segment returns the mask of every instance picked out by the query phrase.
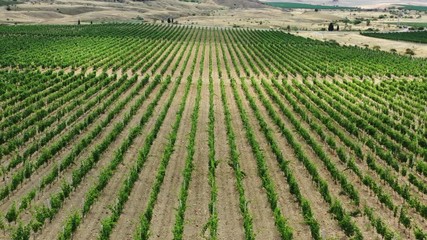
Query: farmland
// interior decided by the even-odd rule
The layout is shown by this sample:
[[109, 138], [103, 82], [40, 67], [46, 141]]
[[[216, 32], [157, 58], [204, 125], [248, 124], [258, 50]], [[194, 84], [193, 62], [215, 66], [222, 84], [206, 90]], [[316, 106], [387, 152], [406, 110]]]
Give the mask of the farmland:
[[96, 24], [77, 26], [0, 26], [0, 154], [1, 158], [0, 211], [0, 239], [140, 239], [427, 239], [427, 216], [427, 60], [354, 47], [343, 47], [331, 42], [323, 42], [295, 36], [281, 31], [177, 26], [162, 24]]
[[427, 11], [427, 7], [425, 6], [409, 5], [399, 5], [398, 8], [402, 8], [408, 10], [423, 11]]
[[427, 23], [425, 22], [404, 22], [400, 23], [396, 22], [397, 23], [392, 23], [398, 25], [409, 26], [415, 28], [421, 28], [419, 29], [423, 28], [427, 28]]
[[387, 39], [393, 40], [404, 41], [419, 43], [427, 43], [427, 31], [417, 31], [415, 32], [400, 32], [380, 33], [370, 32], [362, 33], [363, 35], [373, 37]]

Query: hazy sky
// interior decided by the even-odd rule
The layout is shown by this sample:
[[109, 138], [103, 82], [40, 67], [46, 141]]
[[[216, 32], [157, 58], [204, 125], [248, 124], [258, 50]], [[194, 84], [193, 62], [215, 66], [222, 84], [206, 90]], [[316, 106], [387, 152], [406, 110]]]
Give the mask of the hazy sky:
[[[408, 0], [409, 1], [401, 0], [338, 0], [338, 5], [349, 6], [362, 6], [366, 5], [383, 4], [389, 3], [390, 4], [404, 4], [419, 5], [423, 5], [427, 6], [427, 0], [412, 0], [414, 1]], [[267, 1], [283, 2], [298, 2], [302, 3], [319, 4], [321, 5], [324, 4], [328, 5], [333, 4], [332, 0], [269, 0]], [[266, 1], [267, 0], [260, 0], [262, 1]]]

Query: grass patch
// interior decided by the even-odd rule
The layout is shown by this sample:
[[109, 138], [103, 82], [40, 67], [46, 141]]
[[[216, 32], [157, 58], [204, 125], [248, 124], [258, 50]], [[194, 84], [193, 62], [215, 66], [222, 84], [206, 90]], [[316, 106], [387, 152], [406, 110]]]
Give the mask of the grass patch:
[[0, 0], [0, 6], [2, 6], [13, 5], [22, 3], [23, 2], [11, 0]]
[[402, 8], [408, 10], [424, 11], [427, 11], [427, 6], [423, 6], [409, 5], [399, 5], [399, 8]]

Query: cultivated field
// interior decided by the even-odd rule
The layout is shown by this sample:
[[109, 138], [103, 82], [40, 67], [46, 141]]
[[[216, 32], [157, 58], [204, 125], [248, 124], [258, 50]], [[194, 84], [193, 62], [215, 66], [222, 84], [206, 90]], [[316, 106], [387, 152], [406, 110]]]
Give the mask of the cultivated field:
[[77, 26], [0, 26], [0, 153], [1, 157], [0, 202], [0, 239], [149, 239], [427, 239], [427, 63], [425, 59], [416, 59], [384, 52], [307, 39], [279, 31], [189, 27], [154, 24], [110, 24]]
[[392, 40], [405, 41], [420, 43], [427, 43], [427, 31], [420, 31], [416, 32], [402, 32], [382, 33], [363, 33], [363, 35], [380, 38], [388, 39]]

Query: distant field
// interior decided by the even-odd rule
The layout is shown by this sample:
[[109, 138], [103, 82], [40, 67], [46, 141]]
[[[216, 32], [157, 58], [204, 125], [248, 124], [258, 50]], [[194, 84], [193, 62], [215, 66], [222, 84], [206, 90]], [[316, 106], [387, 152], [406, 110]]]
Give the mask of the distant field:
[[[413, 27], [417, 28], [422, 27], [427, 28], [427, 22], [401, 22], [400, 25]], [[397, 23], [393, 23], [397, 25], [399, 23], [395, 22]]]
[[0, 0], [0, 6], [4, 6], [11, 5], [19, 4], [21, 2], [17, 1], [4, 0]]
[[427, 43], [427, 31], [422, 31], [418, 32], [406, 32], [386, 33], [362, 33], [362, 35], [379, 38], [394, 40], [402, 41], [406, 41], [420, 43]]
[[266, 4], [271, 6], [283, 8], [302, 9], [355, 9], [357, 8], [347, 7], [334, 6], [322, 5], [316, 5], [299, 3], [283, 2], [266, 2]]
[[400, 5], [400, 7], [404, 7], [402, 8], [409, 10], [424, 11], [427, 11], [427, 6], [423, 6], [407, 5]]

